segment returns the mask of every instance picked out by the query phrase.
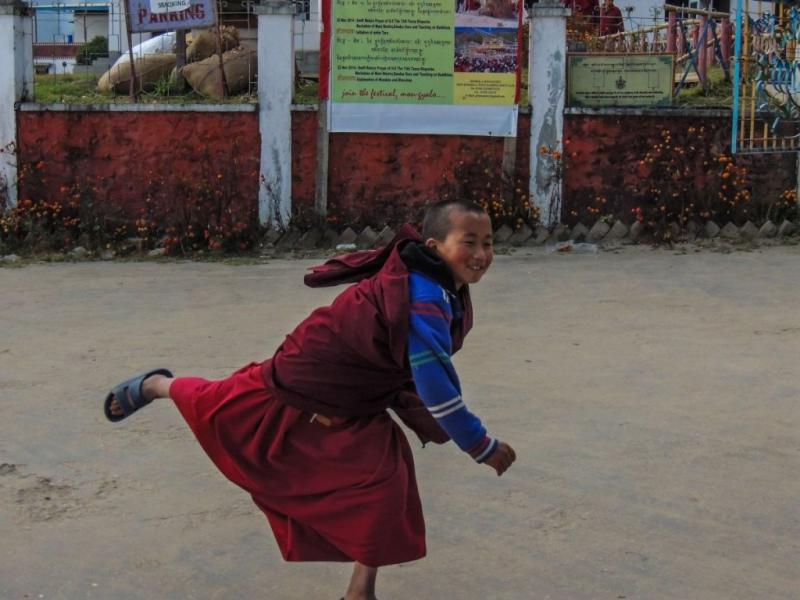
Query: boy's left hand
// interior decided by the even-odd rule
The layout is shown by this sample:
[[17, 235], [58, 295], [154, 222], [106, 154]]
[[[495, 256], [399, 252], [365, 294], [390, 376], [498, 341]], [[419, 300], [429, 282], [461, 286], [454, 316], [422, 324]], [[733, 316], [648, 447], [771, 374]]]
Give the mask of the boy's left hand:
[[516, 460], [516, 456], [515, 452], [511, 446], [504, 442], [498, 442], [498, 447], [490, 457], [484, 462], [496, 470], [498, 476], [502, 475], [511, 465]]

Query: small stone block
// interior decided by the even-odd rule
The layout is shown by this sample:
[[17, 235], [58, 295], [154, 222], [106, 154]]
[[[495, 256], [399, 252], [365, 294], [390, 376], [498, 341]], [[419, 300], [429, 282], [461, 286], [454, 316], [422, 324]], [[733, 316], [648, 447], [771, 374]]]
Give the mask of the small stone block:
[[318, 247], [325, 248], [331, 248], [335, 246], [339, 237], [338, 232], [334, 229], [330, 227], [326, 227], [323, 231], [322, 236], [318, 244]]
[[347, 227], [339, 236], [337, 240], [337, 245], [344, 244], [354, 244], [358, 236], [355, 232], [351, 227]]
[[678, 233], [675, 240], [681, 242], [693, 242], [697, 237], [698, 231], [700, 231], [702, 227], [693, 221], [688, 221], [682, 227], [678, 226]]
[[761, 227], [758, 231], [757, 236], [759, 238], [772, 238], [777, 234], [778, 228], [771, 220], [767, 220]]
[[625, 224], [620, 221], [615, 221], [614, 225], [610, 229], [606, 235], [605, 240], [620, 240], [624, 238], [628, 233], [628, 228]]
[[515, 246], [519, 246], [523, 244], [532, 236], [534, 232], [527, 224], [523, 224], [521, 228], [515, 232], [509, 239], [508, 241], [511, 245]]
[[550, 232], [543, 226], [540, 224], [534, 228], [534, 232], [532, 236], [526, 241], [526, 245], [540, 245], [544, 244], [546, 240], [550, 237]]
[[720, 233], [720, 229], [718, 225], [710, 220], [705, 223], [704, 230], [706, 237], [710, 239], [717, 237]]
[[387, 225], [381, 231], [378, 235], [375, 242], [375, 247], [382, 247], [387, 245], [395, 236], [395, 232], [392, 228]]
[[554, 240], [557, 241], [566, 241], [570, 239], [570, 229], [564, 224], [560, 224], [555, 227], [550, 237]]
[[727, 240], [736, 240], [740, 239], [739, 229], [732, 222], [728, 222], [720, 231], [720, 237]]
[[759, 229], [749, 220], [740, 228], [739, 233], [742, 238], [748, 240], [752, 240], [758, 235]]
[[360, 248], [371, 248], [375, 243], [377, 239], [378, 235], [371, 227], [367, 226], [356, 239], [356, 245]]
[[696, 237], [703, 227], [701, 223], [694, 219], [688, 221], [685, 227], [685, 229], [689, 237], [692, 238]]
[[645, 227], [643, 223], [637, 220], [631, 225], [629, 233], [631, 240], [635, 241], [641, 236], [645, 229]]
[[574, 226], [570, 233], [570, 239], [577, 241], [581, 241], [585, 240], [587, 235], [588, 235], [589, 231], [582, 223], [578, 223], [578, 224]]
[[305, 232], [301, 237], [298, 243], [299, 247], [305, 250], [309, 250], [314, 249], [322, 237], [322, 231], [316, 227]]
[[114, 258], [115, 254], [113, 250], [109, 249], [105, 249], [101, 251], [100, 256], [101, 260], [108, 261], [106, 260], [111, 260]]
[[507, 242], [511, 238], [514, 233], [512, 229], [507, 225], [504, 224], [494, 232], [494, 242], [502, 244]]
[[148, 251], [147, 256], [152, 257], [157, 257], [166, 255], [166, 248], [162, 247]]
[[681, 226], [675, 221], [672, 221], [666, 225], [671, 237], [671, 239], [675, 240], [679, 238], [682, 232]]
[[130, 237], [125, 239], [125, 243], [129, 245], [134, 248], [138, 253], [142, 253], [144, 250], [144, 239], [140, 237]]
[[0, 262], [9, 263], [13, 263], [17, 262], [21, 259], [18, 255], [14, 254], [7, 254], [9, 255], [4, 255], [1, 259], [0, 257]]
[[597, 242], [605, 238], [609, 231], [610, 231], [610, 227], [606, 221], [601, 219], [596, 222], [589, 231], [587, 235], [587, 239], [591, 242]]
[[69, 254], [74, 257], [79, 258], [83, 258], [87, 256], [88, 252], [85, 248], [81, 246], [77, 246], [70, 251]]
[[274, 228], [269, 228], [266, 232], [263, 237], [263, 243], [267, 246], [271, 246], [275, 244], [280, 238], [283, 233], [279, 230]]
[[290, 228], [280, 238], [275, 245], [277, 249], [284, 250], [289, 250], [293, 248], [297, 243], [300, 239], [301, 235], [299, 231], [294, 228]]
[[778, 229], [777, 235], [782, 237], [791, 235], [795, 232], [796, 228], [794, 224], [785, 219]]

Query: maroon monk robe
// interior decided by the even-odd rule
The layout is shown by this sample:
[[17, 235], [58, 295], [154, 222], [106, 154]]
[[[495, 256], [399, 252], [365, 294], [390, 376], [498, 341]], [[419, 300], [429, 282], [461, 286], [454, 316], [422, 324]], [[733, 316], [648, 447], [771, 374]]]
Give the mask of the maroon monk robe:
[[[314, 287], [359, 281], [338, 296], [330, 306], [317, 309], [288, 336], [272, 358], [264, 363], [264, 375], [268, 389], [280, 401], [311, 413], [347, 417], [378, 414], [391, 407], [424, 442], [443, 443], [449, 439], [416, 395], [407, 355], [410, 316], [408, 279], [410, 271], [399, 254], [405, 244], [421, 240], [415, 230], [406, 224], [385, 248], [337, 257], [314, 269], [305, 279], [307, 285]], [[465, 285], [459, 293], [464, 310], [462, 319], [455, 324], [452, 334], [454, 353], [461, 348], [465, 336], [472, 326], [472, 308], [468, 289]]]
[[[445, 441], [447, 437], [416, 396], [405, 356], [408, 321], [408, 271], [398, 253], [403, 244], [418, 238], [411, 228], [403, 230], [386, 249], [333, 260], [309, 276], [312, 285], [366, 278], [343, 292], [330, 307], [317, 310], [289, 336], [273, 358], [262, 364], [251, 364], [226, 379], [213, 382], [196, 378], [177, 378], [169, 393], [207, 454], [227, 478], [248, 491], [267, 517], [284, 558], [293, 561], [357, 561], [375, 567], [418, 559], [425, 555], [425, 529], [411, 450], [401, 429], [385, 410], [391, 406], [424, 440]], [[471, 307], [467, 291], [462, 294], [465, 310], [463, 323], [453, 335], [458, 347], [471, 325]], [[332, 418], [331, 427], [310, 419], [314, 411]]]

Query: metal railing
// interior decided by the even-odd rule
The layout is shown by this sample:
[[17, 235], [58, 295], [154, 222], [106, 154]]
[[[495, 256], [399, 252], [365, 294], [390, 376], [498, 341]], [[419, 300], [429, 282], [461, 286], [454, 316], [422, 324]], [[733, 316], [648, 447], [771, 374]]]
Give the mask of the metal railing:
[[572, 17], [568, 27], [569, 51], [604, 54], [655, 54], [668, 53], [674, 55], [676, 68], [675, 91], [676, 96], [686, 85], [697, 84], [707, 88], [709, 70], [716, 65], [722, 67], [726, 81], [730, 81], [730, 68], [733, 45], [733, 27], [728, 13], [700, 10], [666, 4], [664, 8], [665, 18], [657, 10], [652, 18], [623, 18], [624, 31], [604, 35], [600, 34], [600, 17], [595, 15]]
[[[124, 15], [124, 2], [64, 1], [33, 0], [34, 43], [33, 48], [35, 74], [34, 99], [42, 103], [111, 103], [131, 101], [131, 53], [136, 84], [133, 91], [141, 101], [186, 103], [207, 102], [255, 102], [257, 97], [257, 21], [252, 0], [215, 0], [221, 30], [218, 35], [215, 27], [204, 30], [134, 33], [131, 37], [132, 53], [129, 49], [125, 20], [138, 15]], [[319, 16], [307, 0], [298, 0], [294, 43], [299, 74], [306, 76], [315, 76], [319, 46]], [[223, 60], [216, 55], [219, 49]]]
[[800, 64], [797, 47], [800, 40], [800, 12], [795, 5], [783, 2], [765, 3], [739, 0], [738, 12], [741, 35], [737, 35], [734, 85], [733, 152], [746, 153], [792, 152], [800, 151], [800, 83], [798, 75]]

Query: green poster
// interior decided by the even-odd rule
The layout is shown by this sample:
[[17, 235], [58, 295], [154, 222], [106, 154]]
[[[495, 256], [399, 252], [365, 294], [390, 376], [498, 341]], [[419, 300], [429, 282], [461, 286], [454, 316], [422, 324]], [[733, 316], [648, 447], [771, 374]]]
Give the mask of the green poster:
[[332, 102], [406, 104], [452, 104], [454, 96], [454, 38], [455, 16], [453, 0], [333, 0], [333, 27], [331, 65], [331, 98]]

